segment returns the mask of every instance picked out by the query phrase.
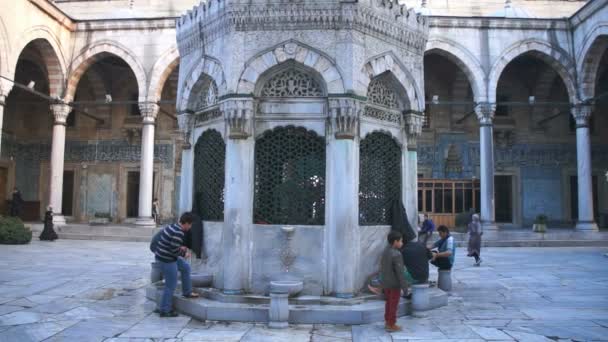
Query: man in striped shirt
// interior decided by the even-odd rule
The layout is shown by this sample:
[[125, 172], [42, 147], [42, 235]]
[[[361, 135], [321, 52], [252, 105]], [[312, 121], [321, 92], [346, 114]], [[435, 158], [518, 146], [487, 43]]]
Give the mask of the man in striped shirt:
[[190, 275], [191, 272], [190, 267], [184, 257], [188, 257], [188, 249], [183, 245], [184, 239], [184, 233], [191, 229], [193, 219], [193, 215], [188, 212], [181, 215], [179, 222], [168, 226], [163, 229], [154, 247], [155, 259], [160, 264], [161, 272], [165, 280], [165, 285], [160, 305], [160, 317], [175, 317], [179, 315], [172, 309], [172, 297], [177, 285], [177, 272], [180, 271], [182, 282], [182, 293], [184, 297], [191, 298], [200, 297], [197, 293], [192, 292], [192, 287]]

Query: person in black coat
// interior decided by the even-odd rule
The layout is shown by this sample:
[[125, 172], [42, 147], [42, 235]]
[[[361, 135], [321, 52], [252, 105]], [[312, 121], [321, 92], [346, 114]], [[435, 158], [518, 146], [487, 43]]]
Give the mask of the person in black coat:
[[45, 211], [44, 224], [44, 228], [39, 238], [40, 240], [53, 241], [57, 239], [58, 237], [56, 233], [53, 228], [53, 214], [52, 207], [48, 206], [46, 213]]
[[23, 200], [20, 192], [17, 187], [15, 187], [12, 194], [12, 197], [10, 209], [10, 216], [17, 217], [19, 217], [21, 213], [21, 209], [23, 204]]

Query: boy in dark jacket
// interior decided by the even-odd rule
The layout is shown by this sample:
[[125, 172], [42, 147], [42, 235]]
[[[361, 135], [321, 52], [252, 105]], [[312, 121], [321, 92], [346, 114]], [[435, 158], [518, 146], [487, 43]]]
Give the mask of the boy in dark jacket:
[[402, 289], [407, 291], [408, 285], [404, 275], [404, 266], [402, 257], [400, 250], [403, 244], [402, 238], [402, 234], [396, 231], [392, 231], [387, 235], [388, 245], [383, 253], [381, 261], [381, 275], [383, 291], [386, 298], [385, 311], [385, 329], [390, 332], [400, 331], [402, 329], [396, 323], [396, 319], [398, 306]]

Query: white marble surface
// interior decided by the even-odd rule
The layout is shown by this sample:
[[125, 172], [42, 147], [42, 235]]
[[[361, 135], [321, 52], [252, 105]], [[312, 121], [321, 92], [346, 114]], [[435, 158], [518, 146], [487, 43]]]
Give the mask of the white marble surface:
[[[59, 240], [51, 243], [34, 242], [24, 246], [0, 245], [0, 341], [80, 341], [145, 342], [157, 341], [174, 342], [197, 341], [314, 341], [319, 342], [366, 341], [548, 341], [552, 340], [575, 341], [606, 340], [608, 335], [608, 269], [605, 264], [607, 248], [489, 248], [482, 251], [483, 267], [474, 267], [472, 259], [466, 258], [464, 249], [458, 249], [453, 277], [454, 287], [447, 307], [426, 312], [418, 317], [401, 317], [397, 322], [405, 328], [402, 332], [390, 334], [384, 331], [382, 322], [358, 326], [330, 325], [306, 325], [292, 326], [286, 330], [272, 330], [261, 324], [213, 322], [200, 322], [183, 315], [175, 318], [160, 318], [152, 312], [156, 305], [145, 298], [143, 288], [148, 284], [149, 266], [152, 257], [145, 243]], [[433, 268], [430, 278], [436, 278], [437, 274]]]

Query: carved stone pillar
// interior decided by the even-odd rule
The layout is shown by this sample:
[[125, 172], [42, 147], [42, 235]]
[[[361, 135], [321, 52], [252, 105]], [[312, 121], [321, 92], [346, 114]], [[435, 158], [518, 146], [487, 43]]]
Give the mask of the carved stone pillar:
[[328, 209], [326, 213], [326, 231], [325, 235], [327, 250], [329, 292], [340, 298], [350, 298], [358, 290], [356, 282], [357, 268], [359, 264], [359, 224], [358, 219], [359, 205], [358, 201], [359, 177], [359, 120], [365, 104], [355, 98], [329, 98], [329, 125], [331, 126], [326, 154], [327, 173], [329, 178], [325, 184], [328, 184], [327, 193]]
[[593, 109], [591, 105], [580, 104], [572, 108], [572, 114], [576, 122], [577, 158], [578, 202], [578, 219], [576, 226], [576, 230], [593, 231], [598, 231], [598, 226], [594, 220], [593, 203], [592, 172], [592, 165], [590, 147], [590, 141], [589, 122]]
[[145, 103], [138, 105], [142, 116], [142, 123], [141, 156], [140, 173], [138, 217], [135, 224], [137, 225], [153, 227], [157, 225], [152, 217], [153, 174], [154, 170], [154, 145], [155, 121], [160, 107], [154, 103]]
[[408, 113], [404, 115], [404, 127], [406, 134], [406, 138], [407, 144], [404, 146], [402, 155], [404, 159], [402, 163], [403, 167], [402, 173], [404, 178], [402, 184], [402, 199], [410, 223], [413, 227], [417, 227], [418, 213], [418, 200], [417, 189], [418, 179], [417, 145], [417, 140], [421, 133], [424, 120], [424, 116], [416, 113]]
[[178, 124], [180, 132], [183, 136], [181, 172], [180, 181], [179, 206], [179, 214], [193, 210], [193, 175], [194, 167], [193, 162], [192, 135], [194, 120], [193, 111], [183, 111], [178, 116]]
[[488, 103], [478, 104], [474, 109], [480, 123], [480, 164], [481, 222], [485, 230], [494, 230], [498, 229], [495, 220], [494, 180], [494, 161], [493, 120], [495, 113], [496, 106]]
[[63, 184], [64, 162], [65, 147], [66, 125], [66, 120], [72, 108], [66, 104], [53, 104], [50, 106], [54, 117], [53, 133], [52, 140], [50, 180], [49, 204], [52, 208], [54, 213], [53, 218], [53, 223], [57, 225], [65, 225], [66, 221], [62, 213], [62, 200]]
[[239, 294], [248, 288], [249, 263], [251, 232], [253, 217], [254, 153], [255, 140], [253, 134], [254, 101], [250, 98], [235, 98], [225, 100], [219, 104], [229, 133], [226, 146], [225, 181], [224, 220], [223, 235], [223, 282], [222, 287], [225, 294]]

